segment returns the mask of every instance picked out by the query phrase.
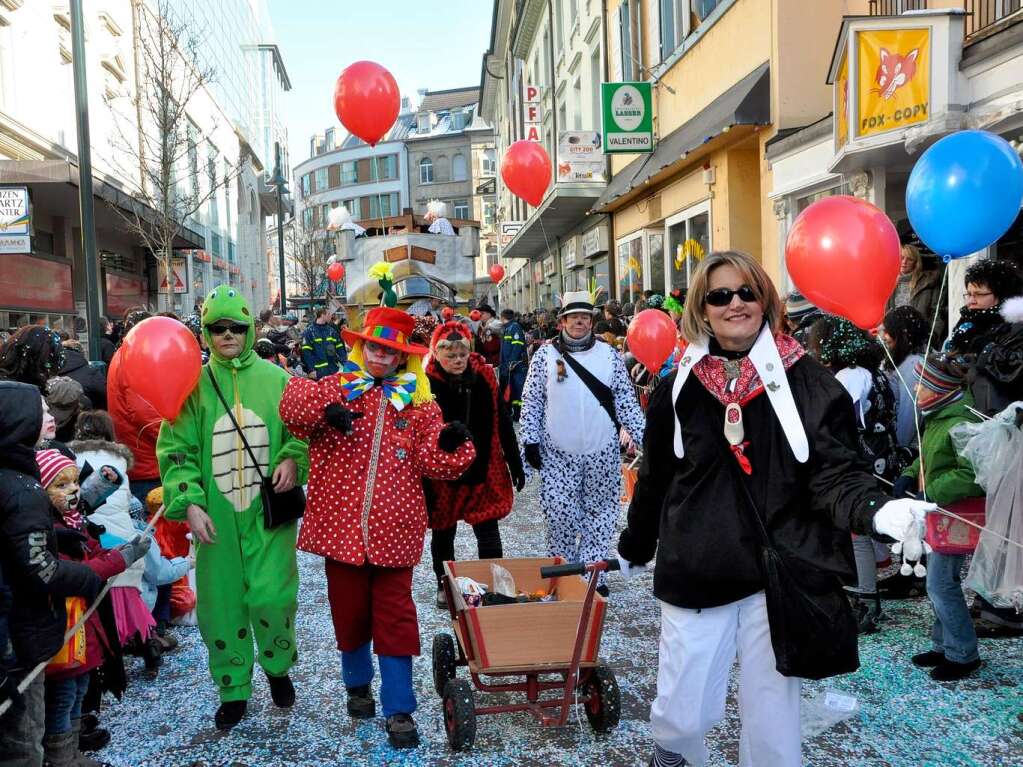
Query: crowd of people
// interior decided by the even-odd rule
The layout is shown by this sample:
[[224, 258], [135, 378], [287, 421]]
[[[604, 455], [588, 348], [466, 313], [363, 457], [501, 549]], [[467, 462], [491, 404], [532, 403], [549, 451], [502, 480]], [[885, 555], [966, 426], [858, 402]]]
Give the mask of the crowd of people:
[[[661, 608], [660, 663], [651, 717], [655, 765], [703, 764], [706, 733], [723, 717], [729, 668], [738, 652], [744, 764], [800, 765], [799, 678], [848, 672], [856, 668], [856, 635], [884, 630], [884, 599], [928, 595], [934, 611], [929, 647], [912, 658], [937, 681], [961, 680], [980, 666], [977, 637], [1023, 636], [1020, 614], [978, 594], [969, 606], [960, 579], [968, 555], [935, 549], [915, 568], [879, 578], [893, 558], [891, 542], [913, 541], [935, 505], [968, 514], [984, 507], [985, 491], [953, 438], [955, 426], [982, 421], [1023, 400], [1023, 276], [1009, 261], [979, 260], [958, 287], [907, 244], [897, 287], [876, 334], [818, 310], [797, 292], [782, 299], [757, 261], [737, 252], [711, 253], [695, 269], [689, 288], [625, 303], [567, 291], [559, 307], [523, 314], [482, 303], [470, 309], [427, 298], [404, 310], [380, 305], [355, 321], [336, 303], [314, 309], [304, 321], [264, 311], [257, 317], [237, 290], [219, 286], [181, 320], [196, 337], [204, 363], [198, 383], [173, 421], [165, 421], [134, 389], [118, 364], [122, 340], [150, 312], [138, 306], [114, 324], [106, 319], [97, 361], [89, 362], [72, 334], [29, 325], [6, 335], [0, 348], [0, 697], [0, 765], [98, 765], [90, 756], [112, 737], [100, 724], [105, 695], [129, 696], [128, 679], [152, 680], [177, 645], [173, 624], [198, 624], [219, 698], [214, 725], [228, 731], [245, 717], [258, 662], [276, 706], [288, 709], [297, 699], [290, 673], [299, 656], [297, 550], [321, 556], [350, 717], [375, 717], [373, 654], [380, 674], [380, 703], [389, 740], [398, 749], [419, 744], [411, 660], [421, 649], [411, 578], [429, 533], [437, 607], [445, 607], [444, 562], [453, 558], [458, 521], [471, 525], [480, 559], [503, 557], [500, 526], [531, 473], [538, 474], [547, 555], [588, 562], [618, 554], [627, 577], [654, 560], [654, 591]], [[650, 309], [668, 314], [677, 329], [677, 349], [659, 370], [646, 370], [629, 349], [629, 327], [638, 313]], [[641, 461], [624, 528], [620, 531], [623, 455]], [[961, 316], [946, 332], [948, 293], [963, 292]], [[801, 612], [809, 603], [831, 617], [823, 629]], [[608, 598], [611, 586], [601, 573], [597, 591]]]

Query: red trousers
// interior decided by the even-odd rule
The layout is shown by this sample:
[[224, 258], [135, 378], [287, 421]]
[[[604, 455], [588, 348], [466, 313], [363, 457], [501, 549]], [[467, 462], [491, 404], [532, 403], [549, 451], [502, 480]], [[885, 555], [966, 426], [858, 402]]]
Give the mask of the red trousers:
[[357, 650], [372, 639], [374, 652], [378, 655], [409, 656], [421, 654], [417, 613], [412, 597], [412, 568], [384, 568], [367, 564], [356, 566], [325, 559], [328, 596], [338, 649], [347, 652]]

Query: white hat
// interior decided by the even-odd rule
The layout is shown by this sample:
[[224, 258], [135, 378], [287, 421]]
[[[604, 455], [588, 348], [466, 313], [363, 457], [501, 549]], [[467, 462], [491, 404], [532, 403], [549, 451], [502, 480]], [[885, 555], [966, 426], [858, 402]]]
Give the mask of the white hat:
[[571, 291], [565, 293], [562, 299], [562, 307], [558, 315], [560, 318], [571, 313], [592, 313], [594, 306], [592, 297], [589, 291]]

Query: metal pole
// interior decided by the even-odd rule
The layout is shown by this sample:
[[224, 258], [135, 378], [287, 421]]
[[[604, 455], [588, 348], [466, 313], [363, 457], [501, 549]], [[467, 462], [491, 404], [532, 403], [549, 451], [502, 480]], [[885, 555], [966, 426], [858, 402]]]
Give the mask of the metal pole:
[[84, 56], [84, 29], [81, 0], [70, 0], [72, 44], [72, 57], [76, 113], [79, 174], [80, 225], [86, 277], [86, 317], [88, 332], [88, 350], [91, 360], [101, 360], [100, 350], [98, 260], [95, 231], [93, 188], [86, 71]]
[[280, 143], [275, 141], [275, 170], [274, 179], [276, 183], [277, 209], [277, 228], [279, 259], [280, 296], [281, 316], [286, 315], [286, 284], [283, 217], [282, 189], [284, 185], [284, 181], [281, 163]]

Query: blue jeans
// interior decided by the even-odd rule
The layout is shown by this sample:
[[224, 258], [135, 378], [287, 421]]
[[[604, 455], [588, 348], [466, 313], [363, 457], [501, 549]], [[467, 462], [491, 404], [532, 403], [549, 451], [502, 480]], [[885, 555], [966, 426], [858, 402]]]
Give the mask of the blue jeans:
[[[412, 656], [393, 656], [377, 655], [381, 678], [380, 697], [384, 718], [400, 713], [411, 714], [417, 709], [412, 677]], [[343, 681], [347, 689], [371, 684], [374, 674], [372, 662], [371, 643], [367, 643], [353, 652], [342, 652], [342, 669]]]
[[977, 638], [961, 586], [961, 572], [966, 555], [950, 555], [934, 552], [928, 555], [926, 580], [927, 592], [935, 613], [935, 619], [932, 631], [933, 650], [944, 654], [947, 660], [958, 663], [969, 663], [979, 658]]
[[57, 680], [46, 680], [45, 687], [45, 735], [60, 735], [71, 731], [73, 720], [81, 718], [82, 703], [89, 686], [89, 674], [85, 673], [73, 678]]

